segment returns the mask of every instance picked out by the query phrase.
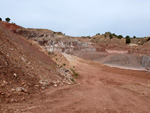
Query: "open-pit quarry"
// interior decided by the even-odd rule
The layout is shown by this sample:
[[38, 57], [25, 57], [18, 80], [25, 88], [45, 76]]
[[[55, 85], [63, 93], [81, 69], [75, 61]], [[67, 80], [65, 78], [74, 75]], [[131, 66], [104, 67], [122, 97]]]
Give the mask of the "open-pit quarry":
[[[129, 47], [124, 48], [118, 47], [118, 49], [116, 45], [116, 47], [107, 47], [96, 44], [91, 42], [90, 39], [84, 39], [71, 37], [67, 38], [63, 36], [61, 37], [53, 36], [55, 37], [49, 37], [49, 38], [43, 47], [45, 49], [49, 52], [55, 52], [64, 53], [79, 57], [80, 58], [82, 58], [86, 60], [90, 60], [95, 62], [110, 66], [111, 67], [116, 67], [124, 69], [139, 70], [147, 70], [147, 72], [150, 68], [150, 58], [149, 54], [136, 54], [138, 53], [131, 54], [130, 52], [132, 48], [127, 48]], [[37, 37], [36, 38], [37, 40]], [[34, 38], [33, 39], [34, 41]]]
[[[50, 30], [36, 29], [15, 28], [11, 29], [4, 24], [0, 24], [1, 47], [0, 58], [3, 58], [2, 62], [0, 66], [2, 78], [0, 86], [0, 95], [2, 104], [0, 106], [0, 112], [5, 113], [149, 113], [150, 111], [150, 57], [149, 42], [147, 42], [142, 45], [131, 46], [128, 44], [124, 44], [124, 39], [109, 39], [107, 36], [103, 44], [103, 39], [99, 40], [96, 36], [96, 38], [82, 37], [77, 37], [65, 36], [64, 34], [51, 31]], [[14, 70], [6, 71], [8, 69], [16, 69]], [[109, 40], [110, 44], [105, 43]], [[7, 76], [12, 79], [7, 79], [6, 75]], [[10, 50], [7, 50], [9, 46]], [[118, 43], [115, 41], [119, 40]], [[18, 51], [15, 50], [16, 47]], [[7, 90], [3, 89], [7, 88]]]

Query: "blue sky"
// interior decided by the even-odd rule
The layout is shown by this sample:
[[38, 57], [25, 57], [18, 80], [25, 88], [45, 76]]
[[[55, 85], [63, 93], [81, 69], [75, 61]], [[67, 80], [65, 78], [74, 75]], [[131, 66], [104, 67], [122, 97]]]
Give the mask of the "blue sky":
[[56, 31], [60, 31], [68, 35], [75, 36], [92, 36], [98, 33], [104, 33], [108, 31], [118, 34], [122, 34], [124, 36], [128, 35], [132, 36], [135, 35], [139, 37], [144, 36], [150, 36], [150, 0], [0, 0], [0, 16], [3, 20], [7, 17], [10, 17], [12, 22], [27, 28], [44, 28]]

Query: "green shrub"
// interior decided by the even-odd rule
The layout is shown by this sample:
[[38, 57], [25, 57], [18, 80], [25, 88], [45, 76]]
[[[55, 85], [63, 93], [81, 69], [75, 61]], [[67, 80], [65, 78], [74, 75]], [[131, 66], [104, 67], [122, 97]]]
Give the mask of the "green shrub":
[[126, 44], [129, 44], [131, 41], [129, 36], [126, 36]]
[[98, 35], [100, 35], [100, 33], [95, 34]]
[[150, 36], [147, 40], [148, 42], [150, 40]]
[[133, 36], [133, 38], [136, 38], [136, 36]]
[[10, 18], [7, 17], [5, 20], [7, 21], [5, 22], [10, 22]]
[[2, 21], [2, 18], [0, 18], [0, 21]]
[[63, 35], [63, 33], [61, 32], [57, 32], [58, 35]]
[[111, 33], [109, 35], [110, 39], [114, 38], [113, 37]]
[[86, 37], [90, 39], [92, 37], [88, 36]]
[[77, 72], [75, 75], [76, 79], [78, 76]]
[[87, 38], [85, 36], [81, 36], [81, 38]]
[[112, 35], [117, 36], [114, 32]]
[[124, 37], [122, 35], [118, 35], [117, 37], [118, 39], [122, 39]]
[[125, 38], [127, 38], [125, 39], [129, 38], [131, 37], [127, 35]]
[[127, 38], [126, 40], [126, 44], [129, 44], [130, 42], [130, 38]]
[[73, 71], [73, 76], [75, 76], [75, 78], [78, 78], [78, 73], [76, 73], [74, 69], [71, 69], [72, 73]]
[[71, 81], [74, 82], [74, 79], [72, 78], [71, 77]]
[[54, 55], [54, 52], [50, 52], [49, 50], [48, 55]]

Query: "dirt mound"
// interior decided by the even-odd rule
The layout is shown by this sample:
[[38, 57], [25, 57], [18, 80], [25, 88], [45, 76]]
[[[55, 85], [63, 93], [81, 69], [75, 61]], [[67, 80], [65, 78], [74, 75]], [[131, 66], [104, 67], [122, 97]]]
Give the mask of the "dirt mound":
[[20, 36], [13, 33], [12, 30], [16, 30], [21, 27], [8, 23], [0, 22], [0, 79], [0, 103], [10, 103], [26, 101], [32, 96], [35, 92], [40, 93], [42, 89], [43, 89], [51, 85], [52, 85], [53, 80], [57, 80], [61, 78], [62, 77], [57, 70], [56, 65], [47, 54], [44, 53], [41, 48], [35, 44], [31, 42]]

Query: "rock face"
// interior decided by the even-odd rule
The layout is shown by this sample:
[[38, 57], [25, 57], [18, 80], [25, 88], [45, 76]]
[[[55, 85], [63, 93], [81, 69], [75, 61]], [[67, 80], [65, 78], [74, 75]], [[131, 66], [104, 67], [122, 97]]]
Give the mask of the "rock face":
[[96, 51], [96, 48], [93, 48], [91, 44], [87, 42], [83, 42], [76, 40], [62, 41], [64, 40], [59, 40], [55, 41], [48, 41], [47, 46], [45, 46], [45, 48], [47, 51], [54, 52], [55, 51], [65, 53], [71, 53], [75, 51]]
[[64, 34], [57, 32], [50, 31], [46, 30], [42, 30], [38, 29], [40, 30], [28, 29], [21, 29], [16, 31], [18, 34], [23, 36], [27, 38], [28, 39], [30, 39], [36, 41], [48, 51], [53, 52], [55, 51], [65, 53], [72, 53], [74, 51], [96, 51], [96, 48], [92, 46], [92, 44], [89, 40], [82, 38], [81, 40], [81, 38], [65, 36]]
[[45, 50], [49, 51], [50, 54], [54, 52], [66, 53], [69, 54], [77, 56], [85, 59], [94, 61], [99, 62], [105, 64], [113, 65], [123, 67], [141, 69], [147, 69], [150, 67], [150, 63], [149, 59], [150, 59], [147, 55], [142, 57], [138, 55], [133, 55], [133, 53], [138, 51], [142, 53], [148, 52], [141, 49], [140, 50], [142, 51], [139, 51], [138, 47], [147, 41], [147, 38], [132, 38], [131, 40], [131, 44], [126, 46], [125, 42], [126, 42], [125, 38], [121, 38], [121, 39], [114, 35], [108, 32], [104, 34], [100, 35], [96, 35], [92, 37], [73, 37], [67, 36], [62, 33], [57, 33], [49, 30], [35, 29], [22, 29], [15, 32], [27, 38], [38, 42]]
[[21, 35], [26, 38], [30, 39], [35, 38], [48, 37], [52, 37], [54, 33], [54, 32], [49, 30], [43, 29], [17, 29], [15, 32], [20, 35]]
[[141, 65], [147, 69], [150, 69], [150, 57], [145, 55], [146, 56], [143, 56], [141, 61]]

